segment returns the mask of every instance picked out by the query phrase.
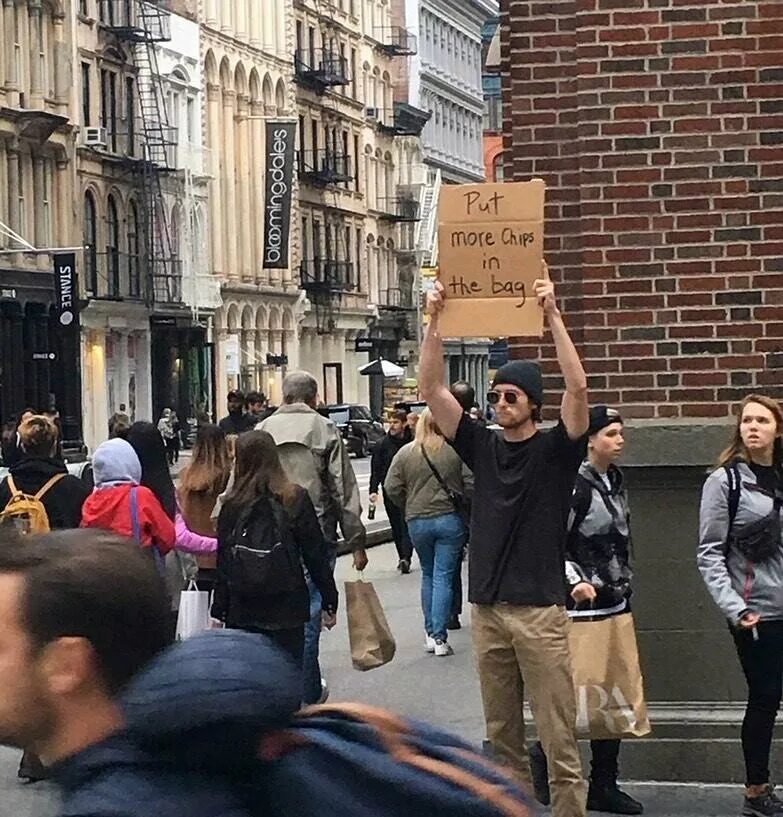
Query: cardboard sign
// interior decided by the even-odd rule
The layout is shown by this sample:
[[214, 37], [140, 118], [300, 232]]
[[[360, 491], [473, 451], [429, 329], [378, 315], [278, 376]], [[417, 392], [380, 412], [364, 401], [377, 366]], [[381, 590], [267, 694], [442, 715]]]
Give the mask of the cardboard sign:
[[533, 282], [542, 275], [545, 183], [540, 178], [528, 182], [445, 186], [441, 188], [439, 207], [439, 279], [446, 290], [446, 306], [440, 318], [440, 333], [446, 337], [476, 337], [541, 336], [543, 332], [543, 312], [533, 294]]

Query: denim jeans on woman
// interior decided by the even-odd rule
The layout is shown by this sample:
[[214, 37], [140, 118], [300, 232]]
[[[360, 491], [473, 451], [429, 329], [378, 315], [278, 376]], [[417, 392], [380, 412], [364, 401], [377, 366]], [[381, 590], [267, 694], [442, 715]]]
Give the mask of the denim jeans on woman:
[[434, 639], [447, 641], [447, 623], [451, 613], [454, 573], [459, 569], [461, 553], [467, 537], [467, 531], [456, 512], [439, 516], [414, 518], [408, 521], [408, 527], [412, 542], [420, 561], [422, 573], [421, 600], [426, 633]]

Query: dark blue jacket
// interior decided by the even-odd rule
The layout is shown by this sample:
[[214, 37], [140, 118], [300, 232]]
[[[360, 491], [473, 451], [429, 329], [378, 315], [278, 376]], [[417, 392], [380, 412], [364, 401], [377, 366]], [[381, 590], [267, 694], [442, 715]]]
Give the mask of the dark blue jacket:
[[[286, 725], [301, 702], [301, 676], [285, 655], [261, 635], [229, 630], [212, 632], [177, 644], [157, 659], [126, 690], [122, 702], [126, 717], [126, 730], [55, 766], [51, 772], [63, 791], [62, 817], [249, 817], [250, 813], [242, 803], [248, 797], [241, 784], [248, 763], [259, 773], [255, 760], [260, 732]], [[252, 812], [256, 817], [265, 811], [256, 807]]]

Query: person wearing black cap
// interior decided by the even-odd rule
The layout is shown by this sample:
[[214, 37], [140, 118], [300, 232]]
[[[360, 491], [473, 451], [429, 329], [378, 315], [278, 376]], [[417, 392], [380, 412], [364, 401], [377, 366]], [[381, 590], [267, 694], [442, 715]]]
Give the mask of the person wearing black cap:
[[[502, 436], [471, 421], [443, 381], [443, 347], [438, 318], [445, 304], [446, 290], [439, 282], [427, 295], [427, 311], [431, 318], [421, 350], [419, 388], [439, 427], [475, 476], [469, 559], [469, 600], [473, 603], [472, 632], [479, 672], [488, 738], [498, 759], [506, 764], [522, 784], [532, 789], [523, 715], [524, 692], [527, 688], [538, 732], [549, 760], [554, 817], [582, 817], [585, 813], [585, 788], [574, 730], [576, 710], [568, 642], [567, 589], [564, 572], [566, 527], [574, 481], [583, 456], [585, 435], [589, 425], [586, 375], [555, 300], [554, 289], [544, 264], [542, 277], [534, 283], [534, 294], [542, 308], [553, 339], [565, 387], [560, 420], [550, 431], [537, 430], [544, 398], [542, 373], [534, 362], [515, 360], [499, 368], [487, 398], [495, 409]], [[513, 325], [498, 330], [513, 336]]]
[[[574, 625], [589, 627], [589, 622], [629, 613], [632, 576], [630, 564], [630, 512], [621, 469], [615, 464], [624, 449], [623, 420], [618, 411], [602, 404], [591, 408], [588, 435], [588, 455], [579, 470], [572, 499], [568, 526], [566, 576], [571, 589], [570, 616]], [[617, 787], [620, 740], [591, 740], [592, 761], [587, 809], [615, 814], [634, 815], [643, 814], [643, 805]], [[546, 757], [539, 743], [530, 750], [537, 797], [545, 804], [549, 801], [546, 780]]]

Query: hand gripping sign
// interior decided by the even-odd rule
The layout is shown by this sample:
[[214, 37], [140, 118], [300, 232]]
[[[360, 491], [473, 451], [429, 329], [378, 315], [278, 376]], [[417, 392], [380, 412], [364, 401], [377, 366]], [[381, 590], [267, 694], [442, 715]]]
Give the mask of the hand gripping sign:
[[440, 333], [446, 337], [478, 337], [541, 336], [543, 332], [543, 313], [533, 293], [533, 282], [542, 275], [545, 183], [538, 178], [527, 182], [443, 186], [441, 190], [439, 206], [439, 279], [446, 291], [446, 305], [440, 319]]

